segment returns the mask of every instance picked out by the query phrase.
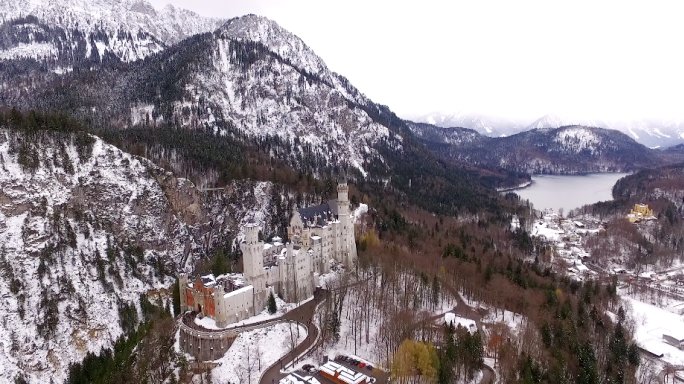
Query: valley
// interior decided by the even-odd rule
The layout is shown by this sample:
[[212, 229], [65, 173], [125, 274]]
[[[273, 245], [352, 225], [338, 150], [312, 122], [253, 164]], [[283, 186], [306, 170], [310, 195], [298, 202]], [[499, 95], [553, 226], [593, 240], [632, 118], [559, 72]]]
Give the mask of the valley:
[[[626, 133], [596, 121], [571, 122], [549, 115], [530, 126], [516, 120], [479, 114], [424, 115], [419, 123], [400, 118], [390, 107], [373, 101], [341, 74], [334, 72], [301, 38], [267, 17], [251, 14], [233, 18], [207, 17], [169, 5], [159, 10], [146, 1], [10, 0], [0, 3], [0, 285], [0, 383], [216, 383], [220, 384], [423, 383], [659, 383], [681, 371], [684, 356], [674, 340], [682, 322], [684, 250], [684, 152], [681, 148], [651, 149], [638, 140], [644, 129]], [[674, 123], [654, 133], [670, 140], [678, 126]]]

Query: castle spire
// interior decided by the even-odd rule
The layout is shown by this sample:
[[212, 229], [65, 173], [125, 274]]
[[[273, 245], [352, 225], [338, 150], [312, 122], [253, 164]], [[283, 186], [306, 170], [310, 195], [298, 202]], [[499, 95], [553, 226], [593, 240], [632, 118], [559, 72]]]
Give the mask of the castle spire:
[[338, 178], [338, 184], [347, 184], [347, 177], [344, 168], [342, 168]]

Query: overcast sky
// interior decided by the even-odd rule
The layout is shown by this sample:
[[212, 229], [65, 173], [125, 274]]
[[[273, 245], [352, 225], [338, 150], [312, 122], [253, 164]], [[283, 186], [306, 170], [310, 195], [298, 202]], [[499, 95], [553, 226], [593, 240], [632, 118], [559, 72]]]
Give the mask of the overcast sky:
[[578, 1], [515, 1], [347, 0], [343, 1], [299, 0], [152, 0], [153, 6], [160, 8], [169, 3], [204, 15], [227, 18], [252, 13], [271, 18], [301, 38], [335, 71], [347, 77], [353, 84], [374, 101], [388, 105], [400, 115], [407, 116], [435, 111], [471, 111], [533, 120], [547, 113], [569, 114], [590, 117], [684, 117], [684, 6], [680, 2]]

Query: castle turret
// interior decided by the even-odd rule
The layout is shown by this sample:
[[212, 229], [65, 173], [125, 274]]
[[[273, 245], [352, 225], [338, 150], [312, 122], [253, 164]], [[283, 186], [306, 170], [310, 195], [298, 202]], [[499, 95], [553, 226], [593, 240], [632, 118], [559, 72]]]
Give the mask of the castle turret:
[[180, 312], [181, 314], [189, 310], [187, 300], [187, 274], [181, 272], [178, 277], [178, 281], [180, 300]]
[[346, 176], [343, 174], [337, 187], [338, 198], [337, 199], [337, 210], [341, 228], [341, 239], [339, 253], [341, 257], [341, 261], [349, 268], [356, 259], [356, 248], [354, 236], [354, 223], [351, 221], [349, 209], [348, 188]]
[[245, 278], [250, 284], [259, 276], [263, 274], [263, 254], [264, 244], [258, 240], [259, 226], [253, 222], [244, 226], [245, 236], [245, 240], [240, 245], [243, 255], [244, 272]]
[[267, 276], [264, 270], [263, 259], [264, 242], [259, 240], [259, 226], [253, 222], [245, 226], [245, 240], [240, 244], [243, 256], [244, 273], [246, 284], [253, 286], [253, 316], [262, 311], [266, 304], [266, 290]]
[[346, 175], [345, 176], [344, 171], [339, 179], [337, 188], [338, 198], [338, 202], [347, 202], [347, 208], [348, 206], [348, 187]]
[[225, 303], [224, 296], [224, 289], [222, 285], [218, 284], [214, 289], [213, 295], [215, 306], [215, 321], [217, 326], [222, 328], [228, 325], [227, 316]]

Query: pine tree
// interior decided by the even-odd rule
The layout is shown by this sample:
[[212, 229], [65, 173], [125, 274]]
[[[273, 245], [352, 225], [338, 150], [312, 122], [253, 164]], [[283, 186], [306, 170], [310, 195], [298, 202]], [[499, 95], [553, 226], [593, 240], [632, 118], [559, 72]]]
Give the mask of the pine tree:
[[270, 292], [268, 300], [268, 312], [271, 314], [275, 314], [277, 310], [277, 306], [276, 303], [275, 298], [272, 292]]

